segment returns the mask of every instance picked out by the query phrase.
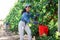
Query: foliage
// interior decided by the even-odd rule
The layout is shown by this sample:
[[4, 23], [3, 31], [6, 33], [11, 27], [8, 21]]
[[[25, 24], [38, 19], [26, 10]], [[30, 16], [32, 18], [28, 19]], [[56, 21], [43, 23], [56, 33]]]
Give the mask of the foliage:
[[[41, 15], [38, 17], [38, 20], [37, 20], [39, 23], [43, 23], [44, 25], [47, 25], [49, 29], [49, 36], [48, 37], [46, 36], [46, 37], [44, 37], [44, 38], [43, 37], [41, 38], [39, 37], [39, 35], [38, 35], [38, 25], [35, 25], [33, 24], [33, 25], [32, 24], [29, 24], [32, 25], [31, 27], [32, 35], [37, 37], [37, 38], [36, 40], [40, 40], [41, 39], [41, 40], [44, 40], [44, 38], [46, 38], [46, 40], [48, 39], [48, 40], [55, 40], [56, 38], [54, 36], [57, 30], [57, 19], [58, 19], [57, 9], [58, 10], [58, 0], [18, 0], [17, 4], [14, 6], [14, 8], [9, 12], [9, 15], [6, 17], [6, 21], [5, 22], [7, 22], [8, 21], [10, 24], [11, 25], [11, 30], [13, 32], [15, 31], [15, 32], [18, 32], [18, 23], [19, 23], [21, 17], [21, 12], [24, 7], [23, 5], [25, 5], [26, 3], [31, 3], [31, 5], [32, 7], [31, 7], [31, 12], [32, 14], [35, 15], [36, 13], [39, 13]], [[42, 38], [43, 38], [43, 39]]]

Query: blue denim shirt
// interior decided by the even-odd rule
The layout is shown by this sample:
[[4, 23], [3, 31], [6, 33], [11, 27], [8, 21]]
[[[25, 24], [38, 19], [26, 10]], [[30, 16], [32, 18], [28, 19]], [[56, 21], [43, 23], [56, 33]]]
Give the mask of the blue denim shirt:
[[31, 14], [31, 13], [24, 12], [22, 15], [22, 16], [21, 20], [25, 22], [25, 23], [29, 23], [30, 21], [30, 17], [33, 18]]

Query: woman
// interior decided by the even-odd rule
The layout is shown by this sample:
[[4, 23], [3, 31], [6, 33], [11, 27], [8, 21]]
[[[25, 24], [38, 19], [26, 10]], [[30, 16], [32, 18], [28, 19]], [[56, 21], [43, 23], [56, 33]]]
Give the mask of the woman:
[[31, 7], [28, 3], [25, 7], [25, 8], [22, 12], [22, 17], [20, 21], [18, 26], [20, 38], [20, 40], [24, 40], [24, 29], [28, 35], [28, 40], [32, 40], [31, 31], [28, 25], [28, 24], [30, 21], [31, 14], [30, 11], [30, 7]]

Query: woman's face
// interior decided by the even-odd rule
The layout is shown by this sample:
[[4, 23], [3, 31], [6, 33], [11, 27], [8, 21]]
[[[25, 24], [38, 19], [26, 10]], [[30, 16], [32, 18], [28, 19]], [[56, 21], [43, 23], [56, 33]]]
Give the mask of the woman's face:
[[28, 12], [30, 11], [30, 7], [27, 6], [26, 9], [27, 13]]

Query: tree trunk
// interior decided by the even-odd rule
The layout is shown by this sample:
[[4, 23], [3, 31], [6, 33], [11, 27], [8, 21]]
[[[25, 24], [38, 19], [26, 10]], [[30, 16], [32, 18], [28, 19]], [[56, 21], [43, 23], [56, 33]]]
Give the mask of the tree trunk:
[[60, 32], [60, 0], [58, 0], [58, 32]]

